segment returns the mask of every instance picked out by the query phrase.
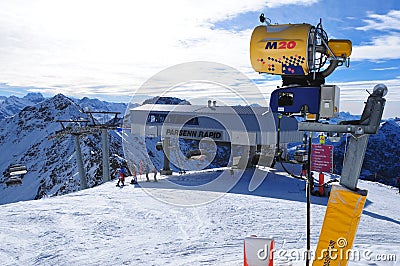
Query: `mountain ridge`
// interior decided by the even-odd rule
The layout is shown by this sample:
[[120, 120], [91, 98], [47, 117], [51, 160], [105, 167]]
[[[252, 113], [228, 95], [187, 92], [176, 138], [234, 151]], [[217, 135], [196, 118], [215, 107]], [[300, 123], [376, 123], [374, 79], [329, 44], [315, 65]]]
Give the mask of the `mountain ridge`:
[[[4, 183], [5, 177], [0, 177], [0, 204], [23, 200], [38, 199], [46, 195], [61, 195], [78, 190], [79, 184], [73, 139], [69, 134], [59, 138], [55, 137], [57, 131], [61, 130], [61, 125], [56, 121], [75, 119], [73, 120], [89, 119], [88, 114], [84, 113], [81, 107], [71, 99], [61, 94], [59, 94], [51, 98], [46, 99], [33, 106], [27, 106], [14, 116], [0, 120], [0, 127], [5, 128], [0, 133], [0, 149], [7, 152], [0, 154], [0, 172], [4, 172], [11, 163], [21, 163], [26, 165], [28, 170], [23, 179], [22, 185], [15, 187], [7, 188]], [[99, 133], [81, 136], [80, 141], [89, 188], [102, 183], [101, 150], [101, 138]], [[110, 154], [123, 154], [119, 139], [114, 134], [110, 134]]]
[[[32, 106], [50, 98], [46, 98], [40, 93], [29, 93], [22, 97], [15, 96], [13, 95], [8, 97], [4, 96], [0, 96], [0, 120], [6, 118], [10, 117], [16, 114], [23, 109], [28, 106]], [[83, 110], [88, 111], [112, 111], [119, 112], [124, 115], [127, 107], [127, 103], [114, 102], [102, 101], [96, 98], [92, 98], [84, 97], [81, 99], [70, 97], [68, 98], [77, 103]]]

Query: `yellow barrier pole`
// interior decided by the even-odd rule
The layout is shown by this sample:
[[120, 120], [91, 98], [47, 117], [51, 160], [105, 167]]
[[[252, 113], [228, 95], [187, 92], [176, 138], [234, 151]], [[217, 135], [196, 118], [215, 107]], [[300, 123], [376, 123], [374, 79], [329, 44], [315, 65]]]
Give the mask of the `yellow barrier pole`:
[[340, 185], [334, 185], [332, 188], [328, 203], [323, 225], [321, 231], [320, 236], [315, 255], [313, 266], [337, 266], [335, 265], [346, 266], [348, 262], [349, 257], [352, 253], [351, 251], [361, 215], [366, 199], [367, 191], [365, 190], [352, 191]]

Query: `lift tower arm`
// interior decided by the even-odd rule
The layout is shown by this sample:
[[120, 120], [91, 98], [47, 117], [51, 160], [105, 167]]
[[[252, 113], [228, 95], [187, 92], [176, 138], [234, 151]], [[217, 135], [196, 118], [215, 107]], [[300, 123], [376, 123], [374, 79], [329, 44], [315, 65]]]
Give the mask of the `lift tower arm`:
[[348, 148], [347, 154], [344, 160], [344, 164], [340, 180], [340, 184], [355, 192], [357, 189], [357, 185], [366, 149], [368, 143], [369, 135], [376, 134], [379, 128], [384, 108], [386, 101], [384, 97], [387, 93], [387, 88], [384, 84], [379, 84], [374, 87], [373, 93], [369, 96], [365, 106], [360, 120], [344, 121], [336, 125], [332, 124], [326, 124], [306, 122], [300, 122], [298, 125], [298, 131], [326, 132], [337, 133], [350, 133], [351, 137]]

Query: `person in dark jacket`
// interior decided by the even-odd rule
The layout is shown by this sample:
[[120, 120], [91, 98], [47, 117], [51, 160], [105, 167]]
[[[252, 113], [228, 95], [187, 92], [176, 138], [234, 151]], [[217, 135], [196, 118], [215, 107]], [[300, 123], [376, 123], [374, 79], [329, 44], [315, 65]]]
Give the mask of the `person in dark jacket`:
[[145, 170], [146, 182], [150, 182], [149, 175], [149, 170], [150, 172], [149, 166], [147, 163], [145, 166]]
[[154, 175], [154, 181], [157, 182], [158, 181], [156, 177], [157, 175], [157, 170], [155, 167], [153, 171]]

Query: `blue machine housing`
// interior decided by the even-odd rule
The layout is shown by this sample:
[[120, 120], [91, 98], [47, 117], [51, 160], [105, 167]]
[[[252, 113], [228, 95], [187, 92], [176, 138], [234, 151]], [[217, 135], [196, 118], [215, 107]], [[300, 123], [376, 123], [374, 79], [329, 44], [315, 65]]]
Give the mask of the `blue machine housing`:
[[320, 95], [321, 89], [318, 85], [318, 87], [288, 87], [280, 88], [272, 92], [270, 100], [270, 107], [272, 112], [276, 112], [284, 114], [300, 114], [304, 113], [311, 114], [319, 114], [320, 108]]

